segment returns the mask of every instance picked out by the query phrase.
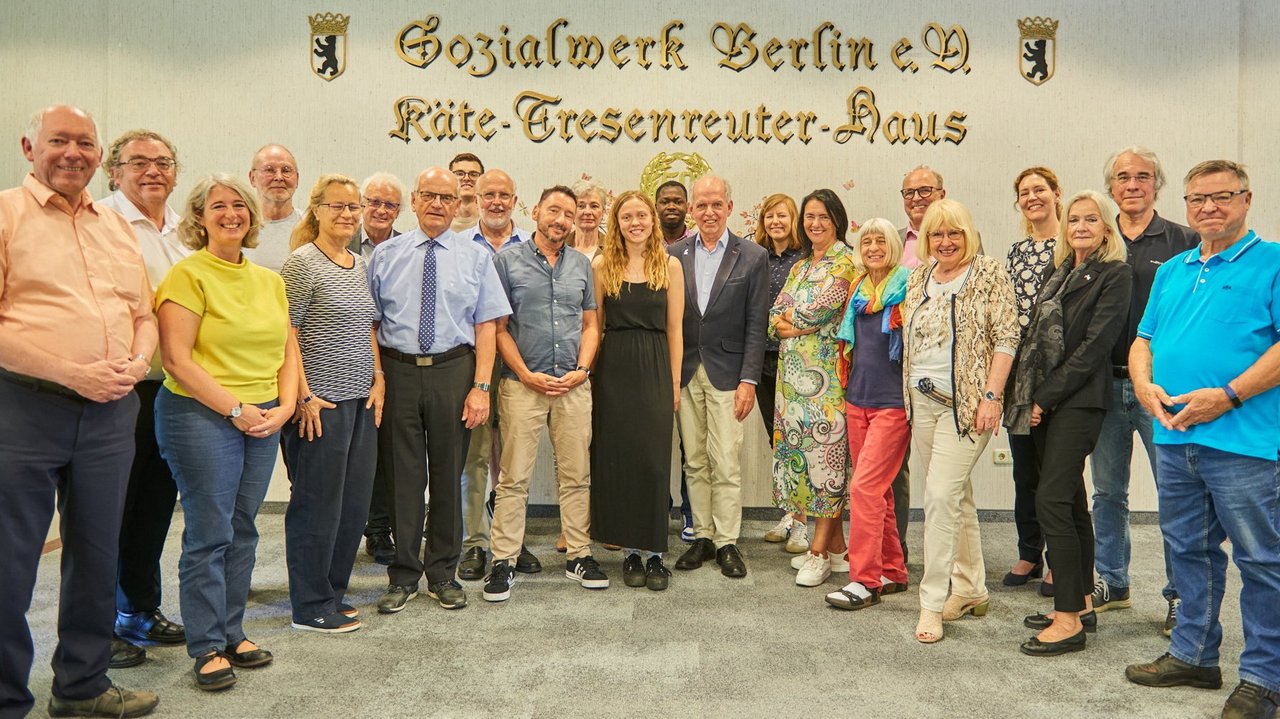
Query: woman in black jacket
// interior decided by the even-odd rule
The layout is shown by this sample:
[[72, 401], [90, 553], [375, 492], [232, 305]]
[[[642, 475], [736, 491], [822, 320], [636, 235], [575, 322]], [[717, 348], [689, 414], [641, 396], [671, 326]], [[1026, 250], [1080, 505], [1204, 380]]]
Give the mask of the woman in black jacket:
[[1115, 224], [1116, 206], [1096, 191], [1081, 191], [1070, 199], [1062, 218], [1054, 254], [1054, 270], [1041, 287], [1016, 374], [1008, 424], [1012, 433], [1031, 434], [1040, 466], [1035, 508], [1044, 534], [1055, 581], [1054, 613], [1028, 616], [1025, 625], [1042, 631], [1021, 646], [1023, 654], [1054, 655], [1084, 649], [1086, 628], [1092, 628], [1096, 621], [1089, 603], [1094, 563], [1094, 539], [1083, 475], [1085, 459], [1094, 449], [1110, 399], [1109, 351], [1126, 323], [1131, 296], [1132, 272], [1126, 261], [1126, 246]]

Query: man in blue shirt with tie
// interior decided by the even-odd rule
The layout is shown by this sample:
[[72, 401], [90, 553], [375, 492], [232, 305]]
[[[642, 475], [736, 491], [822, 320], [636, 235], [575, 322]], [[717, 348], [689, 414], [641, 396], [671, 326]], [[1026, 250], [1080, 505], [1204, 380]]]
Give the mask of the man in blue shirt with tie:
[[[449, 230], [458, 200], [458, 180], [445, 168], [430, 168], [418, 176], [410, 204], [419, 221], [419, 228], [378, 245], [369, 268], [370, 286], [377, 308], [377, 339], [383, 359], [387, 389], [384, 419], [379, 436], [380, 451], [391, 458], [395, 557], [388, 569], [390, 585], [378, 604], [379, 613], [397, 613], [417, 595], [419, 578], [426, 573], [428, 595], [450, 610], [466, 606], [466, 595], [453, 577], [461, 551], [461, 509], [459, 481], [471, 430], [488, 419], [490, 380], [495, 354], [495, 321], [511, 312], [488, 251]], [[424, 519], [422, 496], [429, 489], [430, 522], [425, 561], [420, 555], [420, 540]]]

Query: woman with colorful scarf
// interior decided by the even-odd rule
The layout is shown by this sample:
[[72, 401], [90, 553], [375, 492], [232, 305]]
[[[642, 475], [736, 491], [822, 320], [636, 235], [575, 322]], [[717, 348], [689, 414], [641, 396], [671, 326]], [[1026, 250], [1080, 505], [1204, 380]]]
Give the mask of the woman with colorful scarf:
[[849, 584], [825, 596], [827, 603], [840, 609], [855, 610], [878, 604], [882, 595], [906, 591], [908, 576], [897, 530], [892, 484], [902, 462], [910, 437], [901, 388], [902, 360], [902, 304], [910, 271], [900, 264], [904, 245], [893, 223], [878, 217], [863, 225], [856, 244], [860, 258], [858, 276], [836, 338], [842, 341], [840, 379], [845, 388], [846, 425], [851, 459], [851, 474], [848, 486], [850, 529], [848, 539]]

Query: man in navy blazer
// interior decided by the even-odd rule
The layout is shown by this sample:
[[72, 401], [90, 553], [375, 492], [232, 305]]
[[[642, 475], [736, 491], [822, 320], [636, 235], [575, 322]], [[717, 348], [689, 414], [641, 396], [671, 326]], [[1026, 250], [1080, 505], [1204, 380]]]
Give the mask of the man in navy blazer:
[[745, 577], [746, 567], [736, 546], [741, 526], [741, 478], [740, 455], [744, 420], [754, 406], [754, 387], [760, 378], [764, 354], [768, 306], [767, 251], [729, 232], [726, 225], [733, 207], [730, 185], [719, 177], [706, 174], [693, 183], [691, 209], [699, 232], [669, 246], [669, 252], [681, 261], [685, 277], [686, 303], [683, 327], [684, 351], [681, 373], [681, 396], [678, 416], [685, 456], [688, 490], [693, 513], [694, 543], [676, 562], [676, 569], [691, 570], [714, 557], [726, 577]]

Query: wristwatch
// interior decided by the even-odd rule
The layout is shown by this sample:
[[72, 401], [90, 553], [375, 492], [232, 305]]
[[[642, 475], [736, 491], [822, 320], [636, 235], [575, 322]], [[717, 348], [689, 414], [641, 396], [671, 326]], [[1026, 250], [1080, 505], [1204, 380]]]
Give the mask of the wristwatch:
[[472, 387], [486, 393], [490, 391], [491, 388], [489, 383], [481, 382], [473, 382]]
[[231, 409], [227, 416], [228, 421], [233, 421], [238, 418], [242, 415], [242, 411], [243, 403], [241, 403]]
[[1002, 398], [994, 392], [988, 390], [984, 392], [983, 396], [983, 400], [997, 402]]
[[1233, 407], [1234, 408], [1241, 408], [1243, 403], [1241, 399], [1233, 388], [1229, 384], [1225, 384], [1220, 388], [1225, 392]]
[[590, 368], [583, 366], [577, 366], [574, 371], [581, 371], [585, 373], [590, 378], [591, 372]]

